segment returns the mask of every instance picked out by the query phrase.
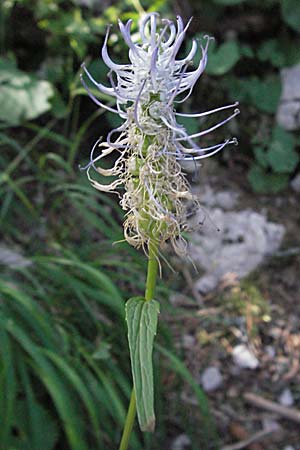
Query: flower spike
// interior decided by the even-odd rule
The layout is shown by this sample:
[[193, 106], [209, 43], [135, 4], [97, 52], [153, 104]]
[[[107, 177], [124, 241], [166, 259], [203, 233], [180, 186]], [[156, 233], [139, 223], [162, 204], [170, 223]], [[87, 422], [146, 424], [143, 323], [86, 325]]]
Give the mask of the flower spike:
[[[238, 144], [236, 138], [229, 138], [218, 144], [201, 146], [198, 139], [224, 125], [239, 114], [238, 102], [212, 109], [208, 111], [191, 114], [176, 112], [174, 105], [185, 101], [191, 94], [196, 83], [206, 68], [208, 55], [208, 48], [211, 37], [205, 36], [205, 44], [201, 45], [194, 40], [186, 56], [181, 59], [177, 58], [192, 19], [185, 24], [179, 15], [175, 23], [168, 19], [161, 19], [157, 11], [144, 15], [139, 25], [139, 38], [131, 34], [132, 20], [126, 22], [118, 21], [121, 34], [128, 47], [129, 64], [117, 64], [108, 55], [109, 27], [107, 29], [102, 50], [102, 59], [108, 67], [108, 79], [110, 87], [96, 81], [84, 65], [81, 80], [89, 95], [98, 106], [118, 114], [123, 120], [123, 124], [109, 132], [105, 142], [98, 140], [92, 149], [89, 163], [81, 170], [87, 170], [88, 178], [96, 189], [107, 192], [113, 192], [119, 194], [121, 207], [126, 211], [124, 226], [124, 235], [126, 240], [135, 247], [146, 249], [151, 241], [160, 246], [166, 241], [170, 241], [178, 255], [186, 250], [186, 244], [182, 234], [188, 227], [187, 223], [188, 213], [187, 206], [191, 201], [198, 205], [198, 201], [192, 193], [181, 166], [182, 160], [196, 162], [222, 151], [226, 146]], [[233, 112], [225, 119], [206, 129], [189, 135], [184, 126], [177, 123], [176, 117], [204, 117], [228, 110]], [[94, 94], [88, 86], [83, 76], [101, 93], [112, 96], [116, 107], [104, 105]], [[105, 176], [116, 177], [107, 184], [98, 183], [91, 175], [91, 169]], [[100, 166], [103, 160], [117, 151], [117, 156], [110, 165]], [[189, 69], [197, 52], [201, 54], [199, 65], [193, 70]], [[125, 193], [119, 192], [122, 186]]]

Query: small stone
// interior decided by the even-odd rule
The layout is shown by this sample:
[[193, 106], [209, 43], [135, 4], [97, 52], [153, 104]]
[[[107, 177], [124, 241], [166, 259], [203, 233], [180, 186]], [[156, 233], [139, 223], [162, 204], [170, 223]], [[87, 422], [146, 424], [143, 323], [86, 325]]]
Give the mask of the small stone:
[[252, 369], [256, 369], [259, 365], [259, 361], [258, 360], [251, 350], [245, 345], [241, 344], [234, 347], [232, 352], [232, 356], [235, 363], [237, 365], [242, 368]]
[[217, 286], [218, 282], [218, 278], [214, 275], [207, 274], [207, 275], [202, 276], [195, 284], [195, 288], [199, 293], [204, 295], [214, 290]]
[[300, 128], [300, 100], [299, 102], [300, 94], [300, 64], [287, 68], [281, 70], [281, 75], [282, 89], [281, 96], [276, 115], [277, 123], [285, 129], [290, 131], [295, 130]]
[[287, 446], [286, 446], [282, 449], [285, 450], [295, 450], [295, 448], [289, 445]]
[[273, 359], [275, 357], [276, 353], [275, 348], [273, 346], [269, 345], [268, 344], [265, 348], [265, 350], [268, 356]]
[[281, 429], [281, 427], [279, 423], [275, 420], [267, 417], [265, 419], [264, 417], [262, 421], [264, 430], [268, 430], [273, 432]]
[[191, 442], [190, 438], [185, 434], [181, 434], [175, 438], [171, 445], [171, 450], [184, 450], [190, 446]]
[[193, 347], [195, 344], [195, 337], [189, 334], [185, 334], [183, 337], [183, 346], [185, 349], [189, 349]]
[[177, 307], [185, 305], [187, 301], [187, 297], [183, 295], [178, 293], [175, 293], [170, 295], [169, 300], [172, 305], [172, 306]]
[[238, 194], [233, 191], [225, 191], [217, 193], [216, 198], [216, 204], [225, 210], [229, 210], [234, 208], [235, 207], [237, 202]]
[[288, 407], [293, 405], [294, 403], [294, 399], [291, 392], [289, 388], [285, 388], [282, 392], [279, 397], [279, 401], [281, 405], [286, 406]]
[[266, 257], [272, 255], [280, 247], [285, 230], [283, 225], [268, 222], [264, 215], [250, 210], [228, 212], [220, 208], [206, 208], [203, 220], [203, 211], [198, 212], [190, 218], [191, 227], [194, 228], [189, 245], [189, 254], [195, 265], [205, 271], [204, 275], [195, 283], [195, 287], [201, 294], [206, 294], [215, 289], [223, 277], [228, 273], [235, 272], [238, 279], [245, 277], [262, 263]]
[[221, 191], [215, 191], [211, 186], [207, 185], [200, 191], [196, 187], [195, 194], [200, 194], [201, 203], [207, 207], [219, 207], [225, 210], [229, 210], [234, 208], [236, 206], [239, 196], [237, 192], [231, 190]]
[[235, 398], [239, 396], [239, 392], [237, 388], [235, 387], [237, 386], [231, 386], [227, 391], [227, 396], [230, 398]]
[[297, 193], [300, 193], [300, 172], [299, 174], [295, 176], [292, 180], [290, 184], [291, 188]]
[[218, 368], [216, 367], [209, 367], [204, 370], [204, 371], [201, 377], [201, 383], [203, 387], [203, 388], [206, 392], [210, 392], [215, 390], [219, 388], [223, 382], [223, 378]]

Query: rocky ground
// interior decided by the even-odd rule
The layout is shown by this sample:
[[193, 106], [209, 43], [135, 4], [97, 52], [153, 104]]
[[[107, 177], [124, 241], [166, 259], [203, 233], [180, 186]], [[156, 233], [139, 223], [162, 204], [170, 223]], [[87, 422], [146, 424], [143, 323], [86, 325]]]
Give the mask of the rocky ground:
[[[191, 256], [200, 273], [196, 273], [190, 263], [183, 270], [186, 286], [180, 295], [175, 295], [171, 300], [174, 305], [181, 307], [181, 319], [174, 324], [172, 316], [164, 318], [172, 324], [178, 345], [184, 350], [186, 363], [208, 396], [221, 438], [223, 450], [247, 449], [254, 450], [300, 450], [300, 327], [299, 323], [300, 301], [300, 218], [298, 209], [299, 193], [294, 187], [278, 196], [257, 196], [251, 192], [241, 166], [224, 169], [210, 161], [200, 173], [202, 182], [193, 188], [199, 193], [203, 209], [190, 219], [193, 226], [201, 225], [193, 232], [190, 245]], [[188, 437], [180, 434], [173, 442], [172, 449], [177, 450], [190, 449]], [[195, 399], [187, 392], [181, 395], [187, 406], [195, 404]]]

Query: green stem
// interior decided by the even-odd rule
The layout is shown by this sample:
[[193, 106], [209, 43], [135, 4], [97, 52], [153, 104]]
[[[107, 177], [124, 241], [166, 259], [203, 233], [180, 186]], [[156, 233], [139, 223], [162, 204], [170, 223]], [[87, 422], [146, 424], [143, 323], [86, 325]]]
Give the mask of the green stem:
[[[148, 249], [149, 253], [147, 275], [145, 292], [145, 296], [146, 302], [154, 298], [154, 296], [158, 271], [158, 261], [157, 257], [158, 251], [158, 246], [156, 242], [150, 241]], [[125, 423], [121, 440], [119, 450], [127, 450], [129, 442], [135, 419], [136, 411], [136, 398], [134, 388], [132, 390], [129, 406]]]
[[135, 393], [134, 389], [132, 389], [130, 401], [126, 419], [120, 444], [119, 450], [127, 450], [132, 430], [134, 423], [136, 412], [136, 400]]
[[158, 270], [158, 261], [157, 257], [158, 251], [157, 244], [152, 241], [150, 241], [148, 249], [149, 250], [148, 265], [147, 277], [146, 282], [145, 297], [146, 301], [148, 301], [154, 298], [155, 289]]

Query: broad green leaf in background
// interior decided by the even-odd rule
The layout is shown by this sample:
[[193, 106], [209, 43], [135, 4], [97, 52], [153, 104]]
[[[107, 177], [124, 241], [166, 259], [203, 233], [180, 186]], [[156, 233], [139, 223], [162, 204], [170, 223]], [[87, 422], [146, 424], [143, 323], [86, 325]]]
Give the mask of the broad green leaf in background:
[[51, 105], [48, 101], [53, 94], [53, 89], [51, 84], [46, 81], [36, 79], [35, 77], [21, 71], [12, 63], [0, 58], [0, 102], [1, 106], [0, 113], [0, 122], [2, 121], [9, 125], [16, 126], [21, 124], [25, 120], [31, 120], [51, 109]]
[[281, 90], [281, 85], [279, 79], [272, 80], [258, 81], [252, 84], [250, 92], [251, 100], [254, 105], [260, 110], [267, 113], [273, 113], [276, 111], [280, 96]]
[[260, 165], [254, 164], [248, 173], [248, 179], [254, 192], [261, 193], [278, 193], [283, 189], [287, 187], [289, 177], [285, 174], [277, 174], [267, 173]]
[[283, 20], [291, 27], [295, 30], [299, 32], [300, 32], [300, 4], [299, 0], [281, 0], [281, 9]]
[[253, 58], [255, 55], [253, 50], [250, 45], [243, 44], [239, 46], [240, 52], [240, 53], [242, 57], [251, 58]]
[[242, 102], [246, 102], [253, 105], [259, 110], [266, 113], [275, 113], [276, 111], [280, 96], [281, 90], [281, 85], [279, 77], [271, 77], [261, 80], [256, 77], [251, 77], [244, 79], [239, 79], [231, 77], [227, 83], [230, 97], [235, 98]]
[[218, 48], [211, 52], [208, 58], [208, 62], [206, 70], [208, 74], [215, 75], [223, 75], [229, 71], [238, 61], [240, 57], [240, 50], [238, 45], [236, 41], [232, 40], [221, 44]]
[[268, 167], [269, 163], [267, 154], [265, 150], [261, 147], [254, 147], [253, 149], [257, 162], [259, 163], [261, 167], [266, 168]]
[[127, 301], [126, 306], [126, 318], [128, 329], [128, 337], [134, 386], [136, 397], [137, 411], [140, 427], [142, 431], [154, 431], [155, 425], [154, 400], [153, 372], [152, 355], [154, 338], [156, 334], [159, 309], [159, 303], [154, 299], [147, 301], [142, 297], [134, 297]]
[[295, 142], [294, 136], [283, 129], [279, 127], [275, 127], [273, 131], [272, 140], [267, 153], [267, 156], [269, 164], [275, 173], [289, 173], [293, 172], [297, 165], [299, 161], [299, 154], [294, 150]]
[[265, 41], [264, 41], [258, 50], [257, 55], [260, 61], [270, 61], [273, 66], [278, 68], [283, 67], [286, 65], [286, 55], [280, 47], [280, 43], [278, 40], [274, 39], [270, 39]]

